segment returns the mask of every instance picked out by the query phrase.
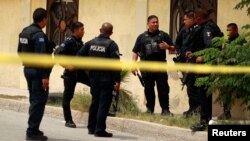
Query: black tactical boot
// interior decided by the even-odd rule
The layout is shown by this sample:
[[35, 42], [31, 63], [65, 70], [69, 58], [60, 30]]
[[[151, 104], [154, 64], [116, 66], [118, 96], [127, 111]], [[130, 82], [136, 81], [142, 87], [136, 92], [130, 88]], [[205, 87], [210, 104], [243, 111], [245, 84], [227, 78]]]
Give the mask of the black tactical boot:
[[166, 110], [162, 110], [161, 115], [173, 116], [173, 112], [172, 114], [169, 110], [165, 109]]
[[73, 121], [69, 120], [71, 121], [66, 121], [65, 126], [68, 127], [72, 128], [76, 128], [76, 125]]

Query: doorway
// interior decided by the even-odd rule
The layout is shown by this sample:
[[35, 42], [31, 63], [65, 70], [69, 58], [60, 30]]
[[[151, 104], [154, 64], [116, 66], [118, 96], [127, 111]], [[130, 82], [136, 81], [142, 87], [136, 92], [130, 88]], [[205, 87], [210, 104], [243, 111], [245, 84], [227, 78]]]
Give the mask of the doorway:
[[184, 11], [188, 9], [191, 10], [193, 10], [197, 8], [202, 8], [207, 10], [210, 14], [210, 18], [215, 22], [217, 21], [217, 0], [171, 0], [171, 8], [170, 19], [172, 19], [170, 25], [170, 34], [174, 42], [175, 40], [180, 28], [183, 26], [183, 19]]
[[70, 28], [72, 23], [78, 20], [78, 14], [79, 0], [47, 0], [47, 7], [49, 14], [49, 19], [47, 28], [47, 32], [49, 40], [54, 42], [56, 45], [60, 45], [65, 39], [66, 38], [70, 36], [71, 34]]

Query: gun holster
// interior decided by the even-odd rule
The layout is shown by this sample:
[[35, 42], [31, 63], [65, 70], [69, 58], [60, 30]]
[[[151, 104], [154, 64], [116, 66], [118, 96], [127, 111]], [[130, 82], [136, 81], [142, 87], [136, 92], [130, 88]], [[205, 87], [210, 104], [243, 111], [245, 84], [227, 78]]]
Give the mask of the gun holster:
[[183, 78], [182, 76], [181, 80], [184, 86], [186, 84], [188, 79], [189, 73], [188, 72], [184, 72], [183, 74]]
[[76, 79], [77, 77], [77, 76], [76, 72], [70, 72], [66, 70], [65, 70], [61, 76], [62, 79]]

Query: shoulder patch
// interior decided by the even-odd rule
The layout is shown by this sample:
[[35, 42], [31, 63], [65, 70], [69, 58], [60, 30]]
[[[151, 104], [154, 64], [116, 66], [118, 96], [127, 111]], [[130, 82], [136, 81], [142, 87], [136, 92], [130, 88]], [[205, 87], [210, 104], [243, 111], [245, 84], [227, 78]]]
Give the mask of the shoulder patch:
[[210, 37], [211, 36], [211, 32], [206, 32], [207, 36]]
[[39, 42], [44, 42], [46, 40], [43, 38], [39, 38]]
[[65, 43], [63, 43], [59, 46], [61, 47], [65, 47]]

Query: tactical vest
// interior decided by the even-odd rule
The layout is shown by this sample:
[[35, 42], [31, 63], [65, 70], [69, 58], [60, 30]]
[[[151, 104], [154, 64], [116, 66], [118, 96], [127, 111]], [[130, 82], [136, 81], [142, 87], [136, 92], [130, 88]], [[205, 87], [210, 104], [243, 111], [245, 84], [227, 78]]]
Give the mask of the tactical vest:
[[159, 42], [160, 44], [163, 40], [163, 34], [160, 30], [158, 34], [154, 36], [150, 36], [147, 31], [142, 34], [142, 42], [143, 46], [142, 51], [142, 57], [143, 55], [142, 59], [150, 59], [152, 55], [158, 55], [160, 53], [164, 53], [165, 51], [166, 50], [161, 50], [159, 46]]
[[43, 31], [39, 28], [35, 26], [30, 26], [24, 29], [23, 30], [19, 35], [19, 39], [18, 52], [34, 52], [34, 43], [32, 39], [33, 35], [39, 32], [41, 32]]
[[110, 46], [113, 41], [113, 40], [108, 39], [104, 40], [98, 40], [98, 38], [96, 38], [91, 41], [91, 45], [89, 49], [89, 56], [98, 57], [109, 57], [108, 47]]

